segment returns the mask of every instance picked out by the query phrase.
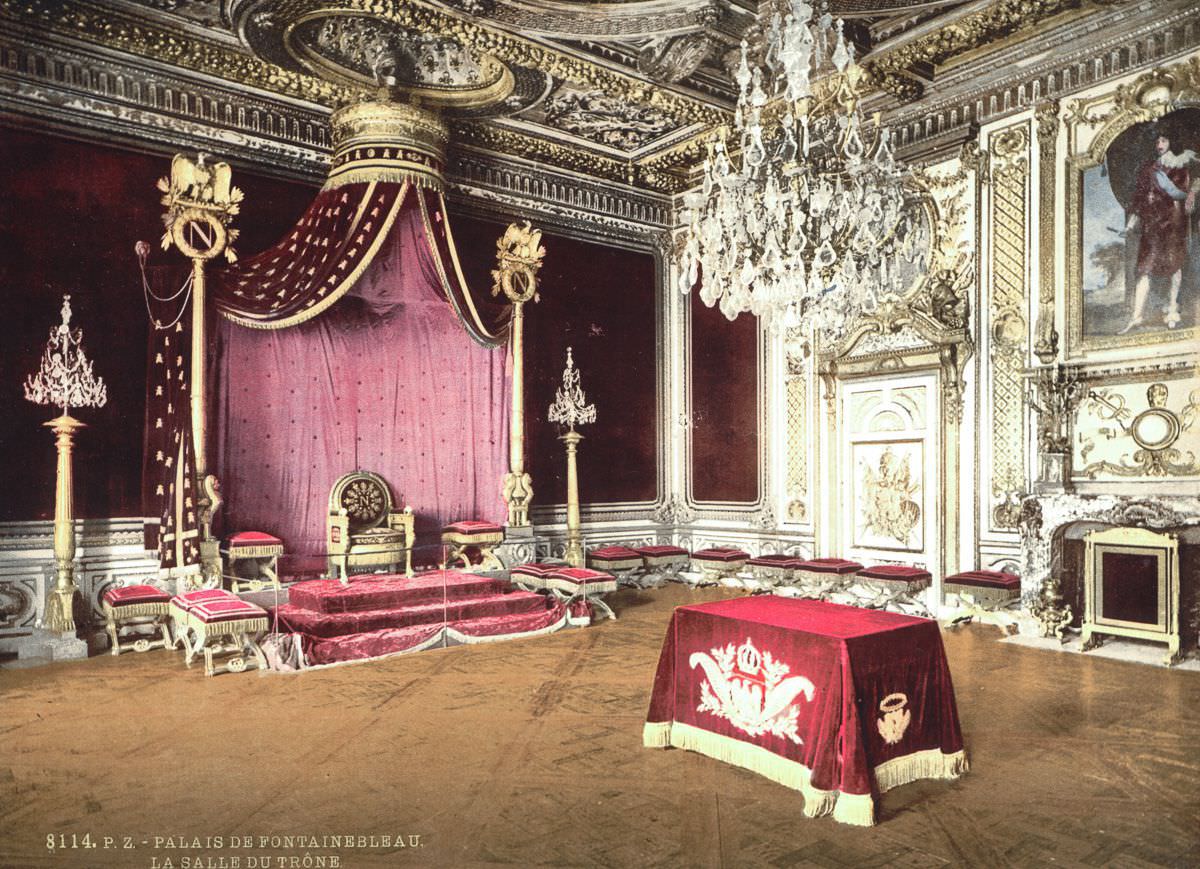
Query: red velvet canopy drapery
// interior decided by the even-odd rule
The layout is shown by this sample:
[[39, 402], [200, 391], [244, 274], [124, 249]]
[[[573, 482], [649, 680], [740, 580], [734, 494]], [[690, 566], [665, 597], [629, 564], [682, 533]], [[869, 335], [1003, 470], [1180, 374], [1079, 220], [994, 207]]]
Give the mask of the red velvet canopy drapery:
[[[210, 432], [225, 505], [218, 517], [229, 530], [265, 530], [283, 538], [289, 552], [322, 552], [328, 494], [338, 476], [357, 469], [379, 472], [418, 515], [418, 532], [446, 519], [503, 516], [500, 485], [506, 467], [508, 395], [502, 355], [492, 351], [506, 341], [508, 308], [499, 310], [469, 291], [459, 265], [440, 187], [445, 130], [437, 119], [403, 105], [363, 104], [334, 115], [335, 154], [329, 180], [292, 231], [269, 250], [208, 273], [207, 291], [222, 320], [210, 332]], [[150, 274], [144, 287], [152, 323], [143, 488], [150, 546], [158, 548], [163, 576], [199, 572], [197, 495], [188, 399], [190, 358], [189, 281], [170, 292]], [[397, 118], [407, 139], [397, 145]]]

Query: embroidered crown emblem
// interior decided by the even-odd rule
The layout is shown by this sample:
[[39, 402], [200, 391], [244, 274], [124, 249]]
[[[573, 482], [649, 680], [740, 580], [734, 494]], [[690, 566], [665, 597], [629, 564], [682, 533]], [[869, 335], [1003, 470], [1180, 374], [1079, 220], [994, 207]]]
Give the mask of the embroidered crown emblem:
[[799, 706], [796, 701], [801, 694], [811, 703], [815, 688], [805, 676], [789, 676], [790, 666], [779, 661], [768, 651], [760, 651], [748, 637], [740, 647], [731, 644], [692, 654], [689, 659], [690, 668], [702, 667], [706, 678], [701, 684], [701, 697], [698, 711], [711, 713], [729, 721], [731, 725], [751, 736], [767, 733], [802, 744], [798, 729]]

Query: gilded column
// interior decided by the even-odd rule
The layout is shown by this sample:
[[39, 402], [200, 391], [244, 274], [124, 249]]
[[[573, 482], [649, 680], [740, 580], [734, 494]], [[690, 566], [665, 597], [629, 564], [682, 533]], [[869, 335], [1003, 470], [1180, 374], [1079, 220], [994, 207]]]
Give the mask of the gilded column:
[[76, 628], [73, 616], [73, 600], [77, 589], [73, 576], [74, 561], [76, 550], [73, 510], [73, 439], [75, 430], [84, 427], [83, 423], [65, 414], [45, 423], [56, 434], [57, 466], [55, 512], [53, 545], [56, 567], [56, 584], [47, 602], [44, 624], [48, 630], [63, 633], [73, 633]]
[[583, 439], [582, 435], [572, 430], [561, 436], [567, 447], [567, 539], [565, 559], [572, 567], [585, 567], [585, 560], [582, 544], [578, 477], [577, 466], [577, 450], [579, 442]]

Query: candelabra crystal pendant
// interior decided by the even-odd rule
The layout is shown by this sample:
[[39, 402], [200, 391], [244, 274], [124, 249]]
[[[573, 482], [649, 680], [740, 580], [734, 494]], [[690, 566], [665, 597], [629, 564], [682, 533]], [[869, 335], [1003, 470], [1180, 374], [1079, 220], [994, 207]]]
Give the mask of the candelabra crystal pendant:
[[876, 117], [865, 121], [860, 106], [864, 75], [843, 32], [843, 22], [801, 0], [793, 0], [787, 13], [774, 12], [753, 45], [743, 40], [736, 80], [740, 90], [732, 134], [724, 129], [710, 146], [700, 186], [684, 196], [685, 240], [676, 262], [681, 290], [687, 293], [699, 284], [701, 299], [709, 306], [717, 305], [730, 320], [746, 311], [773, 325], [813, 326], [821, 337], [835, 340], [844, 334], [859, 312], [872, 313], [884, 295], [903, 291], [904, 277], [920, 267], [929, 243], [927, 223], [915, 218], [915, 195], [905, 189], [906, 169], [895, 159], [890, 131]]

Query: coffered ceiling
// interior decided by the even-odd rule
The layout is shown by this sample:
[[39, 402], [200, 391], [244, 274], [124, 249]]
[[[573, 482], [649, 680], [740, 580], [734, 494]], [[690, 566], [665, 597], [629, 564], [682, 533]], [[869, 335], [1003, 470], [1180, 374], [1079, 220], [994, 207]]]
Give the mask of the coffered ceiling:
[[[0, 21], [61, 36], [226, 86], [251, 88], [310, 110], [325, 111], [386, 89], [394, 97], [437, 107], [451, 119], [454, 139], [465, 145], [660, 190], [678, 189], [703, 150], [704, 139], [730, 119], [737, 92], [729, 71], [741, 41], [756, 28], [756, 0], [290, 0], [0, 0]], [[894, 112], [938, 87], [944, 71], [995, 46], [1060, 21], [1082, 16], [1122, 0], [830, 0], [832, 13], [846, 18], [846, 30], [872, 77], [879, 109]]]

